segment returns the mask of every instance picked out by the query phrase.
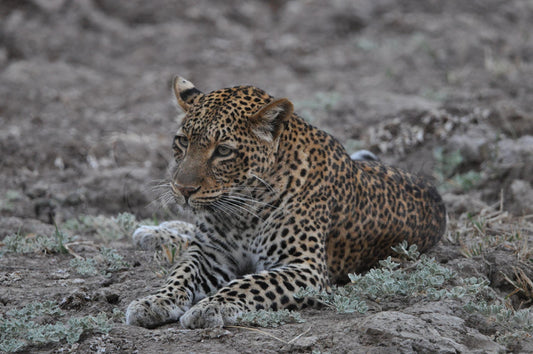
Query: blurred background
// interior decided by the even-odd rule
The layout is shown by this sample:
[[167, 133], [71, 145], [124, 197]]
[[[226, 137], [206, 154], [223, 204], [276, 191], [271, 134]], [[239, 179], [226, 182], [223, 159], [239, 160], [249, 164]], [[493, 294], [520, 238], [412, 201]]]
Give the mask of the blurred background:
[[386, 162], [428, 176], [440, 186], [451, 213], [461, 213], [503, 200], [506, 208], [516, 215], [532, 213], [533, 139], [533, 1], [523, 0], [504, 1], [494, 0], [451, 1], [425, 0], [331, 0], [250, 1], [162, 0], [144, 1], [82, 0], [3, 0], [0, 4], [0, 211], [4, 225], [15, 219], [43, 221], [64, 220], [83, 214], [113, 215], [126, 210], [140, 217], [168, 218], [167, 212], [151, 202], [159, 196], [151, 187], [164, 177], [171, 157], [170, 145], [180, 114], [173, 103], [169, 82], [176, 73], [194, 82], [203, 92], [240, 84], [256, 85], [277, 97], [289, 97], [302, 117], [337, 137], [350, 153], [363, 147], [377, 154]]
[[[17, 348], [29, 351], [151, 353], [174, 352], [258, 352], [300, 351], [305, 352], [533, 352], [532, 328], [533, 270], [533, 0], [278, 0], [218, 1], [196, 0], [0, 0], [0, 325]], [[304, 313], [309, 322], [280, 327], [273, 338], [258, 330], [184, 331], [174, 324], [150, 331], [122, 324], [127, 304], [159, 287], [179, 253], [174, 246], [157, 252], [135, 249], [130, 237], [138, 222], [155, 223], [176, 217], [175, 210], [164, 208], [157, 202], [172, 157], [171, 142], [181, 116], [173, 101], [169, 81], [178, 73], [206, 92], [243, 83], [258, 86], [276, 97], [288, 97], [300, 116], [337, 137], [350, 154], [359, 149], [371, 150], [385, 162], [431, 178], [442, 193], [449, 215], [446, 234], [429, 255], [452, 272], [453, 299], [427, 302], [446, 288], [372, 302], [369, 314], [340, 315], [327, 308]], [[103, 311], [115, 319], [110, 334], [85, 333], [79, 343], [61, 342], [33, 345], [32, 338], [43, 338], [42, 327]], [[65, 313], [61, 320], [38, 316], [29, 331], [20, 325], [28, 318], [11, 311], [43, 299], [59, 304]], [[466, 285], [477, 281], [491, 286], [463, 297]], [[440, 273], [429, 285], [442, 284]], [[15, 331], [5, 326], [12, 317]], [[0, 350], [7, 345], [1, 332]]]

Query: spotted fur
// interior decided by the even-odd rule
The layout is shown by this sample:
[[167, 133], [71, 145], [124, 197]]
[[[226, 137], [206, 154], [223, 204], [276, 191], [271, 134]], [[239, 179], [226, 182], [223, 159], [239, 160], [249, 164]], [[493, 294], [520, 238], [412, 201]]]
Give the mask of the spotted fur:
[[347, 282], [347, 273], [364, 271], [391, 253], [391, 247], [405, 240], [425, 251], [439, 240], [445, 230], [445, 207], [436, 189], [421, 178], [375, 161], [353, 161], [336, 139], [306, 122], [294, 113], [292, 103], [286, 99], [275, 99], [260, 89], [249, 86], [240, 86], [203, 94], [187, 80], [177, 78], [174, 83], [176, 98], [186, 114], [174, 139], [173, 147], [176, 166], [170, 183], [176, 202], [195, 211], [197, 222], [187, 250], [169, 276], [165, 286], [154, 294], [132, 302], [127, 309], [127, 323], [147, 327], [153, 327], [180, 319], [182, 325], [189, 328], [221, 326], [234, 323], [240, 313], [262, 309], [298, 309], [311, 304], [313, 300], [293, 297], [301, 288], [327, 289], [330, 284]]

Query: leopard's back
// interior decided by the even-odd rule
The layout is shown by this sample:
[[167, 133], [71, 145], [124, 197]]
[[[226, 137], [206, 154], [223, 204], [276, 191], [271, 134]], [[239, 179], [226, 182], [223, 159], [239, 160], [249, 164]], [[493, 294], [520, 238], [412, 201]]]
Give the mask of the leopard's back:
[[353, 161], [350, 175], [353, 185], [348, 191], [340, 190], [345, 207], [341, 208], [342, 213], [335, 219], [340, 221], [332, 228], [327, 241], [328, 267], [332, 280], [339, 282], [346, 282], [348, 273], [364, 271], [375, 265], [378, 260], [385, 258], [393, 253], [391, 248], [403, 241], [416, 245], [420, 251], [425, 251], [438, 242], [444, 233], [446, 225], [446, 213], [444, 204], [435, 186], [420, 177], [376, 161]]

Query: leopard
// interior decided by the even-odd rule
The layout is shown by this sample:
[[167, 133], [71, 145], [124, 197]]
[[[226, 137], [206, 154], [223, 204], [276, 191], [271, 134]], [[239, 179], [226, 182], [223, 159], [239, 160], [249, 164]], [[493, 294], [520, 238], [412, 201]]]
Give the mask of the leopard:
[[182, 235], [187, 238], [187, 247], [176, 262], [163, 286], [152, 294], [132, 301], [126, 309], [126, 324], [150, 328], [178, 321], [186, 329], [230, 326], [236, 323], [242, 314], [262, 310], [297, 310], [318, 304], [316, 299], [298, 295], [303, 290], [329, 291], [334, 284], [346, 284], [350, 273], [366, 271], [393, 253], [392, 248], [404, 241], [424, 252], [439, 242], [446, 229], [446, 209], [438, 190], [427, 179], [383, 163], [370, 153], [370, 158], [353, 159], [336, 138], [311, 124], [295, 113], [293, 104], [288, 98], [277, 98], [254, 86], [244, 85], [204, 93], [191, 82], [179, 76], [172, 81], [173, 95], [184, 113], [172, 142], [173, 166], [169, 175], [169, 189], [176, 204], [193, 215], [196, 223], [190, 227], [179, 222], [136, 230], [139, 241], [168, 235], [175, 241]]

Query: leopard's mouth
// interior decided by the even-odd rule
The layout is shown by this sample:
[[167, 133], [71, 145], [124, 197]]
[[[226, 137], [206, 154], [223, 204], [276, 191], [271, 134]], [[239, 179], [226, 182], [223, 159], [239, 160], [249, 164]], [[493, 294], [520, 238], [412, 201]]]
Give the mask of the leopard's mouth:
[[178, 205], [184, 208], [189, 209], [193, 211], [204, 211], [213, 212], [218, 208], [216, 206], [220, 204], [221, 195], [193, 195], [187, 198], [177, 191], [173, 190], [174, 199]]
[[259, 201], [250, 193], [254, 189], [246, 186], [222, 188], [219, 190], [200, 190], [186, 198], [172, 182], [171, 187], [172, 193], [177, 204], [186, 209], [192, 210], [194, 212], [205, 212], [224, 216], [231, 219], [235, 218], [240, 219], [247, 216], [257, 216], [260, 210], [266, 204]]

